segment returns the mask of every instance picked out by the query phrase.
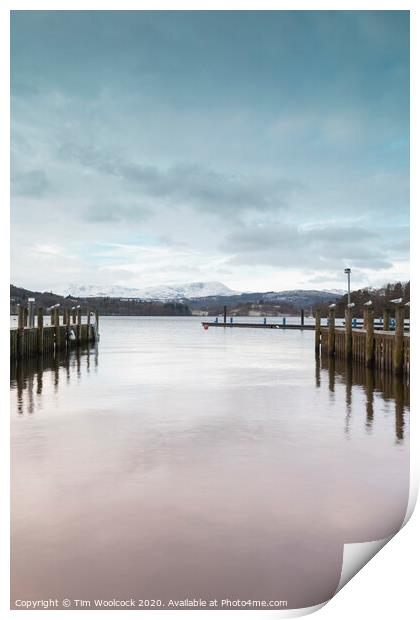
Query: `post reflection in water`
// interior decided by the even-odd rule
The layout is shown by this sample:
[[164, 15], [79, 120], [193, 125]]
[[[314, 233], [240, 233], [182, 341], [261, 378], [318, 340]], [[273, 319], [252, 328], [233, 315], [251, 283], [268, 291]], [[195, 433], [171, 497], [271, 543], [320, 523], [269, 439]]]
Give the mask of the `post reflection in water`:
[[329, 390], [333, 395], [335, 391], [335, 358], [331, 358], [329, 359], [328, 370], [328, 382]]
[[374, 390], [374, 385], [373, 372], [372, 368], [366, 367], [365, 370], [365, 383], [366, 405], [366, 429], [370, 430], [372, 427], [374, 415], [374, 398], [373, 394]]
[[328, 387], [331, 399], [335, 397], [336, 382], [345, 383], [346, 410], [345, 433], [349, 433], [352, 410], [352, 394], [354, 386], [363, 388], [366, 414], [365, 427], [367, 432], [373, 432], [375, 393], [381, 394], [385, 401], [394, 402], [395, 412], [395, 432], [396, 442], [404, 441], [405, 409], [409, 407], [409, 379], [400, 377], [389, 373], [384, 373], [363, 365], [332, 358], [321, 357], [316, 360], [315, 379], [316, 388], [320, 388], [322, 384], [322, 370], [328, 374]]
[[37, 358], [37, 396], [42, 394], [43, 384], [43, 359], [44, 358], [41, 357]]
[[352, 382], [353, 384], [352, 375], [352, 368], [351, 364], [347, 364], [345, 371], [346, 393], [346, 413], [345, 428], [346, 436], [349, 432], [352, 410]]
[[318, 389], [321, 385], [321, 369], [320, 356], [316, 354], [315, 357], [315, 380], [316, 386]]
[[393, 392], [395, 400], [395, 428], [396, 436], [397, 440], [402, 441], [404, 438], [404, 405], [408, 403], [408, 389], [405, 399], [404, 387], [403, 383], [395, 376], [393, 379]]
[[98, 365], [98, 347], [74, 349], [67, 354], [63, 352], [55, 356], [44, 356], [25, 360], [16, 364], [12, 364], [10, 373], [11, 387], [16, 389], [17, 396], [16, 401], [16, 408], [19, 415], [35, 413], [41, 399], [45, 385], [45, 380], [48, 380], [48, 373], [51, 377], [54, 393], [58, 392], [61, 379], [65, 378], [66, 384], [70, 384], [73, 373], [78, 379], [82, 379], [82, 360], [85, 361], [86, 371], [90, 373], [90, 358], [94, 356], [94, 363], [96, 370]]

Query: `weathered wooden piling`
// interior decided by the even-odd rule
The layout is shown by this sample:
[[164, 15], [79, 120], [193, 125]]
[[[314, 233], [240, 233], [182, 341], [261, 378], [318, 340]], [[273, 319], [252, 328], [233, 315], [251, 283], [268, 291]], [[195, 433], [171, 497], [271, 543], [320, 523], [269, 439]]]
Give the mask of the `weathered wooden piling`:
[[301, 326], [304, 326], [304, 311], [305, 310], [301, 309]]
[[[318, 320], [316, 316], [315, 331], [315, 350], [319, 345], [319, 336], [317, 330], [320, 329], [320, 350], [323, 356], [335, 357], [353, 361], [361, 364], [367, 368], [371, 367], [382, 371], [408, 375], [410, 371], [410, 333], [404, 333], [404, 307], [396, 306], [396, 331], [391, 333], [388, 329], [381, 329], [375, 330], [374, 323], [374, 315], [372, 307], [366, 308], [364, 314], [364, 328], [359, 328], [352, 325], [351, 313], [346, 309], [344, 327], [335, 325], [334, 313], [330, 310], [328, 327], [318, 327]], [[387, 327], [387, 316], [384, 315], [385, 328]]]
[[43, 350], [43, 339], [44, 327], [43, 322], [44, 316], [43, 309], [39, 306], [37, 313], [37, 353], [42, 356]]
[[72, 308], [72, 324], [75, 325], [76, 323], [76, 308], [74, 308], [76, 307]]
[[25, 308], [18, 304], [18, 320], [17, 329], [10, 329], [10, 356], [12, 360], [20, 361], [47, 354], [51, 355], [56, 352], [68, 350], [76, 338], [71, 336], [72, 331], [78, 333], [78, 339], [76, 343], [80, 346], [96, 341], [99, 337], [97, 327], [100, 318], [96, 311], [96, 329], [93, 329], [90, 323], [90, 314], [87, 315], [86, 322], [82, 320], [81, 309], [78, 313], [76, 330], [71, 328], [71, 313], [69, 309], [63, 308], [63, 322], [61, 323], [59, 307], [51, 309], [51, 325], [44, 326], [44, 311], [41, 307], [37, 309], [37, 324], [32, 327], [25, 327]]
[[227, 307], [228, 306], [224, 305], [224, 324], [226, 324], [227, 320]]
[[59, 308], [55, 308], [53, 312], [53, 322], [55, 329], [55, 344], [57, 349], [61, 348], [60, 347], [60, 319]]
[[394, 338], [394, 342], [393, 369], [395, 374], [402, 374], [403, 370], [403, 363], [404, 357], [403, 353], [404, 337], [404, 308], [401, 306], [397, 306], [395, 312], [396, 324]]
[[28, 298], [28, 326], [33, 328], [35, 324], [35, 299], [33, 298]]
[[68, 309], [64, 309], [64, 314], [63, 319], [65, 327], [66, 341], [67, 339], [68, 344], [70, 343], [69, 339], [70, 335], [71, 325], [71, 314], [70, 309], [66, 308]]
[[79, 346], [80, 346], [81, 340], [81, 310], [79, 307], [77, 310], [77, 317], [76, 336], [76, 345]]
[[321, 323], [320, 310], [316, 310], [315, 315], [315, 352], [318, 356], [320, 350], [321, 334]]
[[335, 309], [330, 307], [329, 313], [328, 336], [328, 355], [332, 357], [335, 355]]
[[347, 360], [352, 359], [352, 312], [350, 308], [346, 308], [345, 311], [345, 356]]
[[389, 331], [390, 321], [390, 312], [388, 308], [385, 308], [383, 311], [383, 330], [385, 331]]
[[87, 309], [87, 342], [91, 341], [90, 340], [91, 334], [90, 335], [91, 327], [91, 315], [89, 309]]
[[370, 308], [365, 310], [365, 327], [366, 331], [365, 348], [365, 365], [369, 368], [373, 366], [374, 350], [374, 317], [373, 310]]
[[24, 308], [19, 304], [18, 311], [18, 319], [17, 340], [17, 344], [16, 348], [17, 356], [21, 357], [23, 352], [24, 332]]
[[24, 328], [24, 315], [23, 308], [20, 304], [18, 307], [18, 330], [23, 330]]

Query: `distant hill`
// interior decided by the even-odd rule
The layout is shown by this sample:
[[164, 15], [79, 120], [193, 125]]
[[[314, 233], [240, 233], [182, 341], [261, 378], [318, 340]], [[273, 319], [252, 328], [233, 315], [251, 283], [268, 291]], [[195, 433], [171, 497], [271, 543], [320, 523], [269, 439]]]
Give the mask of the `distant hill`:
[[[303, 309], [308, 310], [315, 305], [328, 303], [337, 299], [338, 291], [299, 290], [259, 292], [253, 293], [236, 293], [220, 282], [196, 282], [175, 287], [161, 287], [139, 290], [115, 286], [107, 289], [91, 286], [72, 287], [73, 294], [64, 296], [48, 292], [31, 291], [11, 285], [11, 312], [15, 309], [17, 303], [26, 304], [28, 297], [34, 297], [37, 304], [46, 307], [59, 303], [64, 307], [70, 307], [79, 303], [84, 307], [96, 307], [101, 314], [130, 315], [189, 315], [193, 311], [203, 311], [216, 314], [222, 311], [225, 304], [230, 311], [246, 315], [258, 304], [258, 311], [276, 313], [295, 313]], [[105, 295], [106, 291], [113, 294]]]
[[196, 282], [173, 285], [166, 285], [141, 289], [116, 286], [107, 287], [92, 285], [71, 285], [65, 293], [78, 298], [99, 297], [106, 297], [143, 300], [148, 301], [185, 301], [197, 309], [205, 309], [210, 306], [218, 305], [222, 302], [227, 304], [248, 303], [257, 302], [261, 300], [270, 304], [286, 304], [302, 308], [309, 308], [315, 304], [329, 302], [342, 295], [345, 291], [294, 290], [244, 293], [234, 291], [218, 280], [208, 282]]
[[22, 304], [27, 304], [28, 297], [32, 297], [35, 298], [38, 305], [44, 307], [48, 307], [58, 303], [63, 303], [64, 297], [48, 291], [43, 292], [37, 291], [32, 291], [12, 285], [10, 285], [10, 301], [11, 305]]
[[330, 303], [342, 295], [342, 291], [297, 290], [288, 290], [286, 291], [277, 291], [233, 294], [228, 296], [212, 296], [188, 300], [189, 306], [194, 310], [201, 310], [211, 312], [219, 311], [225, 305], [230, 309], [237, 308], [239, 311], [242, 306], [249, 308], [252, 304], [259, 304], [261, 311], [263, 311], [277, 307], [278, 312], [291, 313], [295, 313], [303, 309], [307, 310], [318, 304]]
[[[333, 302], [337, 304], [336, 316], [344, 316], [344, 310], [347, 303], [347, 296], [343, 291], [331, 290], [295, 290], [246, 293], [236, 293], [221, 283], [217, 282], [206, 282], [180, 286], [176, 294], [194, 294], [194, 297], [170, 298], [165, 300], [132, 298], [124, 296], [89, 296], [87, 292], [94, 292], [90, 287], [80, 288], [84, 295], [76, 296], [62, 296], [49, 291], [33, 291], [10, 285], [10, 310], [14, 315], [17, 304], [27, 305], [28, 297], [34, 297], [37, 305], [46, 308], [58, 303], [65, 309], [78, 304], [83, 308], [97, 309], [101, 315], [166, 316], [188, 316], [194, 313], [220, 314], [226, 304], [229, 313], [245, 316], [257, 313], [272, 315], [297, 314], [302, 309], [308, 314], [319, 308], [326, 317], [329, 303]], [[405, 304], [410, 298], [410, 282], [395, 282], [378, 289], [367, 288], [351, 291], [351, 299], [355, 304], [353, 312], [354, 316], [362, 316], [365, 302], [372, 299], [375, 316], [380, 316], [385, 306], [392, 307], [391, 300], [402, 297]], [[168, 287], [159, 287], [155, 292], [164, 288], [169, 295]], [[405, 312], [409, 317], [409, 306]], [[114, 293], [121, 289], [114, 287]], [[203, 295], [210, 291], [211, 295]]]
[[14, 315], [17, 311], [17, 304], [26, 305], [29, 297], [35, 298], [37, 307], [47, 308], [58, 303], [60, 304], [60, 310], [64, 308], [69, 308], [80, 304], [83, 312], [88, 308], [98, 310], [102, 316], [110, 316], [114, 315], [127, 316], [188, 316], [192, 314], [188, 304], [174, 301], [167, 302], [126, 300], [118, 298], [106, 297], [78, 297], [66, 296], [66, 297], [49, 292], [32, 291], [12, 285], [10, 287], [10, 313]]
[[237, 294], [232, 290], [221, 282], [215, 281], [208, 282], [196, 282], [172, 285], [166, 285], [141, 289], [118, 286], [79, 285], [71, 284], [65, 294], [79, 297], [115, 297], [136, 299], [165, 301], [207, 297], [210, 296], [228, 296]]

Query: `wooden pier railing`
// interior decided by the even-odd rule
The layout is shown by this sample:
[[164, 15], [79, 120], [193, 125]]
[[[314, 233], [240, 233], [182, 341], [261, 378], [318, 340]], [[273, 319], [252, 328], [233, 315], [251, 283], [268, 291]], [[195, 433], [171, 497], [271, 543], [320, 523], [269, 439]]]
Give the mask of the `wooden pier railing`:
[[364, 311], [363, 328], [353, 328], [351, 309], [347, 308], [345, 314], [345, 327], [337, 327], [335, 320], [335, 309], [330, 308], [327, 327], [321, 325], [320, 313], [316, 312], [315, 337], [315, 352], [324, 355], [355, 361], [363, 364], [367, 367], [376, 368], [385, 371], [390, 371], [398, 375], [409, 374], [410, 368], [410, 333], [404, 333], [404, 307], [397, 306], [395, 312], [395, 331], [389, 331], [389, 313], [385, 311], [383, 321], [384, 329], [375, 331], [373, 311], [369, 308]]
[[65, 309], [61, 316], [57, 307], [51, 311], [51, 325], [44, 326], [44, 310], [39, 308], [36, 317], [29, 312], [23, 307], [18, 308], [18, 327], [10, 329], [10, 360], [18, 360], [27, 359], [45, 354], [50, 355], [55, 353], [99, 341], [99, 317], [97, 312], [86, 311], [86, 316], [83, 318], [81, 309]]

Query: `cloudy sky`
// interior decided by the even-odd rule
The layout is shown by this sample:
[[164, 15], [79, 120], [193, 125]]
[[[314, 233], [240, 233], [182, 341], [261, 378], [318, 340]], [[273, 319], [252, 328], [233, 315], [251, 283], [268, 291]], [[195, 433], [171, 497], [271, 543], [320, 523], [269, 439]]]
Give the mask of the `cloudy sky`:
[[12, 13], [12, 283], [32, 289], [65, 290], [70, 283], [140, 287], [201, 280], [219, 280], [236, 290], [279, 290], [289, 288], [344, 288], [344, 266], [352, 266], [354, 287], [408, 278], [409, 169], [409, 12], [191, 12], [21, 11]]

